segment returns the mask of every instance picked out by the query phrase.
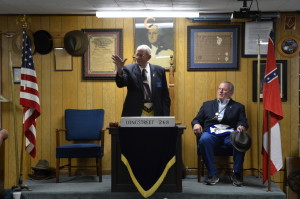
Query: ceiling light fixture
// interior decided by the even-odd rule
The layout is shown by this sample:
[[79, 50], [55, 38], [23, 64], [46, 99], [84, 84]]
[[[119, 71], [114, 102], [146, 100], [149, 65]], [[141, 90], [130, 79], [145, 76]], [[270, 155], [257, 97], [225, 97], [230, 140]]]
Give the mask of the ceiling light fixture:
[[197, 11], [186, 11], [164, 10], [166, 11], [161, 10], [157, 11], [151, 10], [143, 10], [135, 11], [137, 10], [131, 11], [120, 10], [118, 11], [115, 10], [111, 11], [104, 10], [102, 11], [98, 11], [96, 12], [96, 16], [99, 18], [140, 18], [151, 17], [155, 17], [178, 18], [188, 18], [199, 17], [199, 12]]

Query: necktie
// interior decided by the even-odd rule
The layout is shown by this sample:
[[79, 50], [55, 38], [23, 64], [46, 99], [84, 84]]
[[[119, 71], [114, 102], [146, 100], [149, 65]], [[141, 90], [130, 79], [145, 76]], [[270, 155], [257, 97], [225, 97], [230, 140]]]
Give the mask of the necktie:
[[146, 71], [144, 68], [142, 71], [142, 77], [144, 89], [144, 98], [145, 102], [151, 102], [151, 93], [148, 80], [147, 81]]

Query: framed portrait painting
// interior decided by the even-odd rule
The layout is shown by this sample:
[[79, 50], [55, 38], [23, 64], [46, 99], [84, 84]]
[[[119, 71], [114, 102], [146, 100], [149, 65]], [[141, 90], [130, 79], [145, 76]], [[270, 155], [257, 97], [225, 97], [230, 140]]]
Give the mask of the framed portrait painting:
[[188, 65], [188, 71], [205, 70], [238, 70], [239, 54], [239, 32], [240, 26], [236, 25], [231, 25], [229, 26], [189, 26], [187, 34], [188, 38], [188, 47], [187, 51]]
[[[286, 102], [287, 100], [287, 60], [276, 60], [276, 63], [278, 72], [278, 76], [280, 91], [281, 100], [282, 102]], [[258, 61], [253, 61], [253, 86], [252, 84], [253, 92], [253, 102], [257, 102], [257, 80], [258, 82], [257, 74], [258, 74], [257, 70], [258, 66], [257, 67]], [[266, 65], [266, 61], [265, 60], [261, 60], [263, 61], [260, 61], [260, 92], [259, 90], [260, 96], [259, 98], [261, 102], [263, 98], [263, 83]]]
[[151, 49], [151, 55], [150, 64], [159, 65], [163, 67], [167, 70], [169, 70], [172, 60], [173, 55], [174, 57], [174, 37], [173, 28], [174, 24], [173, 22], [174, 18], [154, 18], [136, 18], [135, 21], [135, 49], [140, 45], [144, 44], [149, 46]]
[[123, 43], [122, 29], [83, 29], [83, 31], [88, 37], [88, 48], [83, 56], [82, 63], [83, 79], [114, 79], [116, 74], [116, 69], [114, 64], [111, 59], [112, 55], [116, 55], [123, 56]]

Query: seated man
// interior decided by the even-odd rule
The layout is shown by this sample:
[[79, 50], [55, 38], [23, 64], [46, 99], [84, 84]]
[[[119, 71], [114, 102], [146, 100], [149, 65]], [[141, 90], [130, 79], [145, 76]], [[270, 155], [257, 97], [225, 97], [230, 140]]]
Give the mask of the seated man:
[[206, 185], [214, 185], [219, 181], [218, 172], [214, 164], [214, 150], [216, 146], [223, 144], [232, 147], [234, 163], [233, 170], [233, 174], [231, 177], [234, 186], [242, 186], [242, 175], [244, 158], [245, 152], [239, 151], [233, 147], [230, 136], [230, 132], [236, 131], [240, 132], [245, 131], [248, 127], [248, 125], [245, 113], [245, 109], [243, 105], [231, 99], [231, 97], [234, 91], [234, 87], [232, 83], [227, 81], [222, 81], [218, 88], [217, 95], [217, 99], [210, 101], [204, 102], [197, 115], [191, 123], [195, 134], [199, 134], [203, 133], [199, 141], [199, 145], [204, 162], [208, 171], [208, 175], [205, 181]]
[[1, 146], [4, 140], [8, 138], [8, 131], [4, 129], [0, 128], [0, 146]]

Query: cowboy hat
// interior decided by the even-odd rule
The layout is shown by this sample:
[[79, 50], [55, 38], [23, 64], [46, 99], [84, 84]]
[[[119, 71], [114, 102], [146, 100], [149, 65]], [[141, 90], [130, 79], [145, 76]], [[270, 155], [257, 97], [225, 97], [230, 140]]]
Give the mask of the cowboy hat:
[[53, 177], [55, 172], [49, 166], [49, 162], [46, 160], [39, 160], [35, 167], [32, 167], [33, 172], [32, 174], [28, 174], [29, 178], [33, 180], [41, 180], [48, 179]]
[[65, 34], [64, 39], [64, 45], [65, 49], [70, 55], [75, 56], [80, 56], [84, 55], [85, 51], [87, 50], [88, 44], [88, 38], [86, 34], [82, 31], [78, 30], [73, 30], [75, 31], [71, 31]]
[[55, 173], [51, 170], [33, 170], [33, 173], [32, 174], [28, 174], [29, 178], [33, 180], [43, 180], [47, 179], [52, 178], [54, 177], [53, 173]]
[[49, 164], [50, 163], [46, 160], [39, 160], [35, 167], [32, 167], [32, 169], [37, 170], [49, 170], [50, 169]]
[[230, 136], [232, 144], [238, 151], [242, 152], [246, 152], [251, 146], [251, 139], [250, 135], [245, 132], [242, 132], [234, 131], [230, 133]]
[[297, 169], [292, 170], [288, 176], [287, 181], [289, 186], [294, 192], [299, 193], [300, 193], [300, 180], [299, 182], [300, 176], [300, 168], [295, 168]]
[[[23, 37], [23, 29], [19, 29], [21, 30], [18, 30], [12, 38], [12, 48], [15, 54], [20, 54], [22, 53]], [[30, 30], [26, 30], [28, 38], [29, 38], [32, 55], [35, 51], [35, 48], [33, 35], [31, 31]]]
[[36, 32], [35, 32], [33, 36], [34, 38], [35, 50], [40, 54], [47, 54], [52, 51], [53, 46], [53, 42], [52, 37], [49, 32], [48, 32], [44, 30], [40, 30]]

